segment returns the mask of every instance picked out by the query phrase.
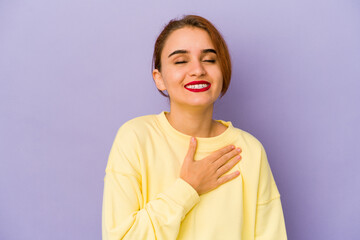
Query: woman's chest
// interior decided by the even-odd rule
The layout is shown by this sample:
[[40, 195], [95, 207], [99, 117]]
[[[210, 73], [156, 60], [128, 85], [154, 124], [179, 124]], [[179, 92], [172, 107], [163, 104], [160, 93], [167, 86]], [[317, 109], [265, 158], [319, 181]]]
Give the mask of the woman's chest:
[[[164, 191], [173, 184], [180, 175], [181, 168], [188, 151], [188, 145], [183, 143], [164, 141], [156, 144], [149, 143], [144, 146], [144, 150], [140, 157], [142, 185], [142, 189], [144, 197], [144, 201], [147, 202], [157, 197], [156, 195]], [[230, 184], [224, 184], [221, 188], [214, 191], [214, 193], [219, 193], [220, 198], [216, 197], [211, 197], [212, 201], [217, 200], [223, 201], [227, 199], [219, 199], [225, 196], [230, 198], [233, 193], [235, 198], [239, 197], [237, 191], [241, 191], [242, 185], [241, 177], [240, 176], [232, 181], [234, 182]], [[195, 154], [194, 161], [201, 161], [218, 149], [214, 149], [214, 151], [197, 151]], [[226, 174], [239, 170], [240, 170], [240, 166], [237, 164], [228, 172]], [[223, 191], [225, 191], [225, 195]]]

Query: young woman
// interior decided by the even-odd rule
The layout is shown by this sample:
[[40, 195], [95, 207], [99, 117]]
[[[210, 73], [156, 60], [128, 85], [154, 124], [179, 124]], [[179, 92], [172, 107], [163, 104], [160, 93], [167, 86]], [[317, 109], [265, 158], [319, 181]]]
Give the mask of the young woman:
[[216, 120], [212, 119], [213, 115], [214, 102], [227, 91], [230, 82], [231, 72], [230, 58], [226, 44], [219, 32], [209, 21], [199, 16], [187, 15], [181, 19], [170, 21], [156, 40], [153, 58], [153, 77], [158, 90], [170, 99], [170, 112], [163, 111], [159, 114], [142, 116], [131, 120], [122, 125], [116, 135], [109, 157], [104, 180], [103, 217], [103, 240], [128, 239], [143, 240], [152, 239], [243, 239], [247, 240], [256, 239], [287, 239], [285, 225], [279, 193], [269, 166], [263, 146], [256, 138], [244, 131], [234, 127], [230, 121]]

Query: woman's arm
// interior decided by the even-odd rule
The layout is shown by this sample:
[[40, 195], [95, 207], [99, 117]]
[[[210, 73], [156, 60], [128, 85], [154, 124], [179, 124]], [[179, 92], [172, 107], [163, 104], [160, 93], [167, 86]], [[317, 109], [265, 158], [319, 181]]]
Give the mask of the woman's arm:
[[155, 198], [144, 205], [142, 196], [140, 168], [138, 160], [136, 148], [138, 144], [132, 133], [128, 129], [120, 128], [116, 137], [110, 153], [104, 181], [103, 208], [102, 213], [102, 230], [103, 240], [134, 239], [176, 239], [179, 232], [180, 224], [183, 219], [188, 212], [200, 199], [196, 191], [186, 182], [179, 178], [167, 189], [163, 192], [158, 194]]
[[188, 212], [199, 200], [199, 198], [195, 190], [180, 178], [176, 180], [174, 184], [164, 192], [157, 195], [155, 199], [150, 201], [141, 207], [141, 191], [140, 187], [133, 176], [128, 176], [108, 170], [105, 177], [105, 182], [103, 206], [103, 240], [128, 239], [176, 239], [179, 232], [180, 224], [183, 219]]
[[279, 193], [270, 168], [264, 148], [261, 145], [261, 154], [260, 173], [257, 205], [255, 233], [255, 240], [286, 240], [287, 238], [285, 224], [281, 202]]

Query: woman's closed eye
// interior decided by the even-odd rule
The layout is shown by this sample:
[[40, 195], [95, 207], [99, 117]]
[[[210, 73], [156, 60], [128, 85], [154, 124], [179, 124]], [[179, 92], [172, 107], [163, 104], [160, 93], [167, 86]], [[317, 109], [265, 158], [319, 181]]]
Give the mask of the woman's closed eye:
[[175, 64], [181, 64], [186, 63], [186, 61], [176, 61]]
[[[210, 59], [206, 60], [203, 60], [203, 62], [215, 63], [217, 61], [215, 60]], [[180, 64], [187, 63], [187, 61], [176, 61], [175, 64]]]
[[209, 59], [210, 60], [204, 60], [204, 62], [206, 62], [215, 63], [216, 61], [217, 60], [213, 60]]

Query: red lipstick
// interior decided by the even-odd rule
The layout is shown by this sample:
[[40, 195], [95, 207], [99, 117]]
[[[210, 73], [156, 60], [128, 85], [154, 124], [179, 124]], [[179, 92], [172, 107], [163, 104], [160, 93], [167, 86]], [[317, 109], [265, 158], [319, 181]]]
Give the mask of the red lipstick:
[[[192, 92], [199, 92], [208, 91], [206, 90], [210, 89], [211, 85], [209, 82], [205, 81], [193, 81], [189, 83], [184, 86], [185, 88], [186, 89]], [[207, 86], [200, 88], [191, 88], [190, 86], [198, 85], [199, 84], [204, 84]]]

